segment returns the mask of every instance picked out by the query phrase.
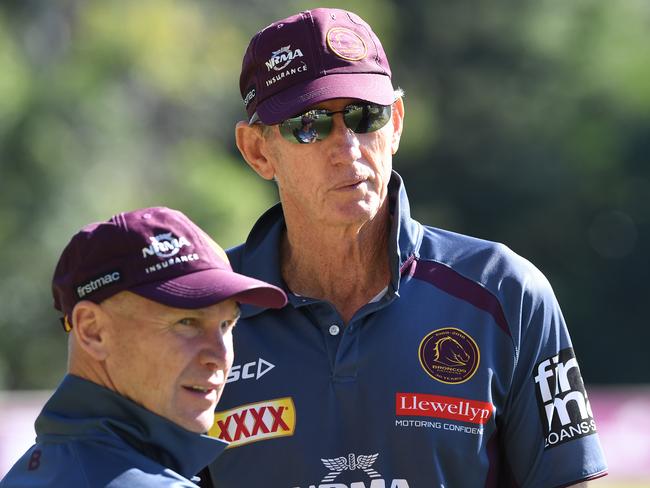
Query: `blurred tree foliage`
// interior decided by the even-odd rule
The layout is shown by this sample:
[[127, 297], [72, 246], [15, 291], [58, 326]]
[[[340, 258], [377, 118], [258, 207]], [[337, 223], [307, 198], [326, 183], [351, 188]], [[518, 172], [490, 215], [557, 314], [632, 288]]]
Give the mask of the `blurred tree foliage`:
[[[404, 175], [416, 218], [425, 223], [505, 243], [537, 264], [552, 282], [567, 318], [587, 382], [649, 382], [650, 361], [645, 351], [650, 335], [644, 307], [650, 298], [648, 248], [650, 228], [650, 6], [646, 0], [469, 1], [380, 0], [339, 3], [367, 19], [380, 36], [389, 55], [396, 83], [406, 90], [407, 125], [395, 167]], [[226, 247], [242, 240], [257, 216], [277, 199], [273, 185], [258, 179], [241, 160], [234, 145], [233, 126], [244, 115], [238, 91], [240, 60], [251, 35], [260, 27], [286, 15], [321, 4], [311, 1], [222, 0], [218, 2], [155, 0], [96, 2], [74, 1], [1, 0], [0, 7], [0, 249], [0, 389], [52, 388], [65, 371], [66, 339], [51, 305], [50, 280], [56, 259], [72, 234], [87, 222], [106, 219], [117, 212], [153, 204], [181, 208]]]

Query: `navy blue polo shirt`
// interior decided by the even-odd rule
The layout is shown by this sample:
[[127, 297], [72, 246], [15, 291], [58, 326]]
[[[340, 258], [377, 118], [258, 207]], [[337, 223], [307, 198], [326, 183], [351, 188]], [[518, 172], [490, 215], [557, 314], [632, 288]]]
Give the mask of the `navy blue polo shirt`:
[[326, 301], [291, 294], [280, 276], [279, 245], [285, 226], [281, 206], [273, 207], [258, 220], [245, 244], [228, 251], [234, 269], [285, 288], [290, 303], [280, 311], [244, 306], [235, 333], [236, 360], [210, 434], [231, 443], [211, 467], [211, 477], [218, 488], [262, 487], [285, 488], [407, 488], [503, 486], [549, 487], [567, 485], [606, 474], [606, 465], [587, 396], [567, 328], [550, 285], [538, 269], [503, 245], [421, 225], [410, 217], [407, 195], [398, 174], [394, 172], [389, 187], [392, 221], [390, 249], [391, 280], [385, 293], [359, 310], [346, 327], [334, 307]]

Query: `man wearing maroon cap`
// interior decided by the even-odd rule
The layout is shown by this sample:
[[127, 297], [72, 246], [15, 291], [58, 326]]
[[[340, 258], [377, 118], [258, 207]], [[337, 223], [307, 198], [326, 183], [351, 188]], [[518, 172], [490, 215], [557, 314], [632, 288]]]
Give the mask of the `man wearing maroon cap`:
[[549, 487], [575, 485], [606, 474], [606, 466], [588, 399], [564, 320], [549, 284], [537, 269], [506, 246], [425, 226], [411, 218], [404, 184], [391, 165], [398, 149], [405, 115], [401, 91], [394, 88], [386, 53], [370, 26], [355, 14], [340, 9], [314, 9], [274, 22], [253, 36], [244, 57], [239, 87], [248, 117], [236, 126], [236, 143], [246, 162], [263, 178], [276, 181], [281, 201], [258, 220], [245, 243], [228, 252], [234, 269], [286, 289], [290, 305], [278, 310], [244, 305], [235, 340], [238, 362], [234, 365], [210, 434], [231, 444], [210, 468], [212, 481], [217, 488], [407, 488], [503, 486]]
[[62, 322], [69, 335], [68, 373], [36, 420], [37, 440], [0, 483], [0, 487], [197, 487], [195, 475], [224, 449], [226, 443], [204, 435], [214, 422], [214, 411], [233, 361], [232, 330], [239, 317], [238, 302], [267, 307], [282, 307], [287, 301], [283, 291], [267, 283], [233, 272], [224, 251], [182, 213], [162, 206], [118, 214], [107, 221], [90, 224], [76, 234], [63, 251], [55, 271], [52, 286], [55, 308], [63, 314]]

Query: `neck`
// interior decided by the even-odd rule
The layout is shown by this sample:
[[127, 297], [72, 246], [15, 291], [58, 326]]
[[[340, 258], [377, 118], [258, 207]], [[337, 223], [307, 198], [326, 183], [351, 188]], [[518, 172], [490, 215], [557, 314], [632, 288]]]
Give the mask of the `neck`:
[[292, 292], [312, 298], [326, 300], [333, 304], [346, 324], [355, 312], [378, 294], [389, 284], [390, 276], [388, 249], [388, 238], [390, 230], [390, 217], [385, 204], [375, 217], [361, 225], [340, 227], [317, 225], [306, 222], [293, 222], [287, 217], [287, 231], [283, 237], [281, 253], [281, 262], [283, 278]]
[[82, 378], [109, 389], [118, 392], [107, 371], [104, 363], [96, 361], [90, 358], [75, 344], [70, 350], [68, 361], [68, 373]]

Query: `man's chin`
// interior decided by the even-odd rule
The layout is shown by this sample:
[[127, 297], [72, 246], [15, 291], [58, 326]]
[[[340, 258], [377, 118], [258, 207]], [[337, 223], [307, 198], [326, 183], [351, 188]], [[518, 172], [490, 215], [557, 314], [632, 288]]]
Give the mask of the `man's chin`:
[[204, 434], [208, 432], [214, 423], [214, 410], [203, 412], [195, 416], [189, 417], [170, 419], [178, 425], [187, 430], [193, 432], [200, 434]]

